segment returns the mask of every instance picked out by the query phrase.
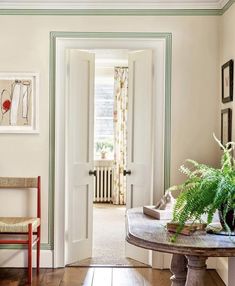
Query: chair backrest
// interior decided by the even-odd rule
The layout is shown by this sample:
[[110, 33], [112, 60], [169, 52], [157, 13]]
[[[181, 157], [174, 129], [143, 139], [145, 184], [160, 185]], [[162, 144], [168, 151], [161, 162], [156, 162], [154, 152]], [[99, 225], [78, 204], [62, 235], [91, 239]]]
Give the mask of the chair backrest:
[[37, 217], [40, 218], [41, 218], [41, 177], [39, 176], [37, 177], [0, 177], [0, 189], [15, 189], [22, 188], [20, 189], [31, 188], [36, 188], [37, 190]]

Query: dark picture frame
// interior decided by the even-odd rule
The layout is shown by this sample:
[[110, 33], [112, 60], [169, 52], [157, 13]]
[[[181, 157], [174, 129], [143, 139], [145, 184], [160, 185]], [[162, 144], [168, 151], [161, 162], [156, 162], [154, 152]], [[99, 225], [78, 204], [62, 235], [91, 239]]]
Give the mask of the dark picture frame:
[[226, 143], [231, 142], [232, 138], [232, 110], [231, 108], [228, 108], [221, 110], [221, 142], [225, 147]]
[[233, 80], [234, 68], [234, 64], [233, 60], [231, 60], [227, 62], [222, 66], [222, 102], [225, 103], [232, 101], [233, 101]]

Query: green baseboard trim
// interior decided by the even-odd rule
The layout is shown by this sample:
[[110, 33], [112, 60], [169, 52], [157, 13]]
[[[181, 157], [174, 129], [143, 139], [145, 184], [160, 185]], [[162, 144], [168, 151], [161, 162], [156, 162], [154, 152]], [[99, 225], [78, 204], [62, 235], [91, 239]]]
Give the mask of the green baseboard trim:
[[[5, 244], [7, 245], [3, 244], [5, 245], [0, 245], [0, 250], [3, 249], [27, 249], [27, 246], [25, 245], [19, 245]], [[53, 245], [52, 245], [48, 243], [42, 243], [40, 249], [43, 250], [53, 250]]]

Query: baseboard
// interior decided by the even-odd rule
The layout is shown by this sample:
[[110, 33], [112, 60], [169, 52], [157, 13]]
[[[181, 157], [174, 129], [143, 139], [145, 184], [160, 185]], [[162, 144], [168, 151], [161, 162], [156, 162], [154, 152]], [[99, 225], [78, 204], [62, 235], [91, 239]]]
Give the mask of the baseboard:
[[[155, 253], [156, 258], [154, 259], [155, 263], [153, 263], [153, 268], [162, 269], [169, 269], [170, 267], [171, 262], [172, 254], [162, 253]], [[216, 269], [217, 267], [217, 259], [219, 258], [209, 258], [207, 261], [207, 268], [210, 269]], [[159, 256], [157, 260], [157, 258], [158, 254]]]
[[[163, 260], [164, 262], [164, 269], [169, 269], [170, 267], [171, 259], [172, 255], [170, 254], [164, 254]], [[207, 268], [210, 269], [215, 269], [217, 265], [217, 258], [208, 258], [207, 263]]]
[[217, 258], [217, 265], [216, 270], [219, 275], [225, 284], [226, 285], [228, 285], [228, 258], [224, 257], [219, 257], [221, 258]]
[[157, 269], [164, 269], [163, 266], [164, 262], [163, 264], [164, 258], [164, 253], [153, 251], [152, 254], [152, 268]]
[[[5, 267], [3, 268], [11, 267], [15, 268], [19, 267], [19, 268], [23, 267], [27, 267], [27, 250], [23, 249], [0, 249], [0, 267]], [[41, 260], [40, 267], [45, 268], [52, 268], [53, 266], [53, 251], [51, 250], [41, 250]], [[33, 267], [35, 267], [36, 261], [36, 252], [37, 251], [33, 250]]]
[[163, 269], [169, 269], [171, 264], [172, 254], [170, 254], [164, 253], [163, 256]]
[[[217, 272], [225, 284], [226, 285], [228, 285], [228, 258], [212, 258], [212, 257], [207, 260], [207, 268], [210, 269], [216, 269]], [[153, 257], [153, 268], [160, 269], [169, 269], [170, 267], [172, 255], [171, 254], [154, 252]], [[229, 279], [234, 281], [234, 278], [231, 279]]]

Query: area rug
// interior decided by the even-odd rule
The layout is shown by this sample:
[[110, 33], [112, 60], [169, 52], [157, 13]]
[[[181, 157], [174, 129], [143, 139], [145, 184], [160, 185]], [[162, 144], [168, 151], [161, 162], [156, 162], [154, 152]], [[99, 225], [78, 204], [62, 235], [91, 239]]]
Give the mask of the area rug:
[[100, 203], [102, 204], [94, 204], [93, 213], [93, 247], [92, 258], [86, 259], [69, 265], [69, 266], [82, 267], [146, 267], [150, 267], [147, 265], [139, 262], [125, 257], [125, 212], [126, 208], [123, 206], [108, 204]]

